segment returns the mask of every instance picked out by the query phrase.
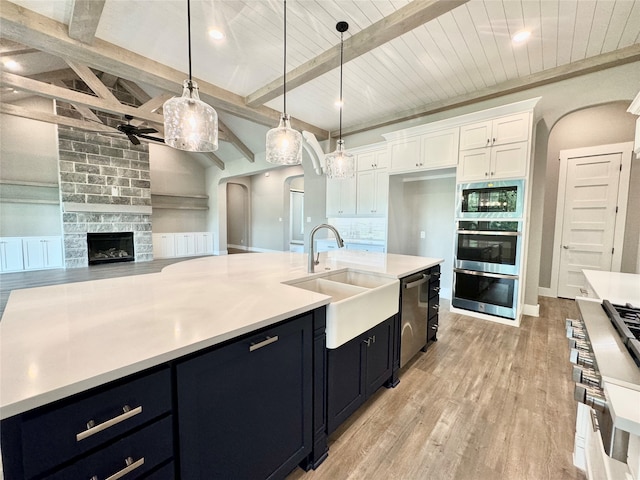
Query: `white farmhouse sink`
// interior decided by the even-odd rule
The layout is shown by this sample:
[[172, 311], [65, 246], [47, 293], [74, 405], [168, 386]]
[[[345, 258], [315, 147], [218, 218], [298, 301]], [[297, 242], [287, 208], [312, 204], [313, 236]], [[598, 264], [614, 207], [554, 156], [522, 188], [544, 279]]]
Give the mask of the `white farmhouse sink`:
[[334, 349], [370, 329], [398, 312], [399, 302], [399, 280], [365, 272], [348, 270], [339, 272], [332, 272], [322, 276], [309, 279], [302, 279], [285, 282], [290, 285], [331, 296], [333, 301], [327, 306], [327, 323], [326, 332], [327, 348]]

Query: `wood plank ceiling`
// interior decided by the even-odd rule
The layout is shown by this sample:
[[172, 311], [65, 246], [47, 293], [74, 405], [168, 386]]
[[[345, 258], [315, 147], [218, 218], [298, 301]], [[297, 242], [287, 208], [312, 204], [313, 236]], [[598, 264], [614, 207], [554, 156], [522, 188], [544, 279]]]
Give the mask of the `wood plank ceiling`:
[[[335, 29], [336, 21], [345, 20], [351, 25], [345, 37], [343, 133], [348, 134], [620, 64], [640, 60], [640, 0], [396, 0], [289, 0], [287, 7], [287, 111], [298, 120], [298, 127], [312, 131], [321, 138], [338, 127], [339, 34]], [[0, 36], [2, 40], [2, 60], [15, 59], [23, 68], [14, 74], [54, 82], [45, 73], [68, 69], [67, 55], [79, 64], [134, 83], [151, 97], [180, 93], [180, 85], [187, 72], [186, 0], [74, 0], [13, 0], [0, 0]], [[262, 127], [259, 134], [275, 124], [282, 106], [283, 40], [283, 2], [271, 0], [192, 0], [193, 75], [200, 83], [202, 96], [235, 125], [230, 115], [246, 119]], [[259, 143], [227, 128], [231, 140], [245, 157], [251, 154], [249, 146]], [[515, 45], [510, 37], [524, 28], [532, 32], [529, 41]], [[225, 33], [225, 39], [215, 42], [207, 32], [214, 27]], [[20, 88], [3, 74], [2, 86]], [[8, 92], [3, 92], [3, 102], [11, 101]]]

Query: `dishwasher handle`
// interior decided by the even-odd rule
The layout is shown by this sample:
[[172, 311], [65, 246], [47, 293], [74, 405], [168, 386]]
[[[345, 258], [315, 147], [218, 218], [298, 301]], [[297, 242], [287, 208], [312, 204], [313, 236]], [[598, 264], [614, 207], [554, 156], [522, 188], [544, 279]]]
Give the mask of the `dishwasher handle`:
[[426, 274], [422, 274], [420, 278], [417, 280], [410, 282], [403, 281], [403, 288], [408, 289], [413, 288], [428, 282], [430, 278], [430, 275]]

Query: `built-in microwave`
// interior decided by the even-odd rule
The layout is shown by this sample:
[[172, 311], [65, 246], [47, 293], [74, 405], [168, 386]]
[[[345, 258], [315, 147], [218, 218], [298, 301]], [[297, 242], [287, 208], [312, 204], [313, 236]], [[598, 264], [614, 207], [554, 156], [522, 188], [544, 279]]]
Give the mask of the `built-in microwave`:
[[463, 184], [458, 184], [457, 188], [456, 209], [456, 216], [463, 219], [472, 218], [523, 218], [524, 180], [519, 180], [511, 180], [480, 182]]

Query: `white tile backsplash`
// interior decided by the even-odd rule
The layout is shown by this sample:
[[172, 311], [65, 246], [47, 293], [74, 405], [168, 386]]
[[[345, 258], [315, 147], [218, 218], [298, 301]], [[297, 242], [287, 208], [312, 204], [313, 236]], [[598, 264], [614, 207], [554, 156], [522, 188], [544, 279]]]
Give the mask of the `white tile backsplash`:
[[337, 217], [335, 218], [328, 218], [328, 223], [335, 226], [345, 241], [350, 239], [357, 240], [366, 240], [386, 241], [386, 219], [375, 217], [371, 218], [361, 217]]

